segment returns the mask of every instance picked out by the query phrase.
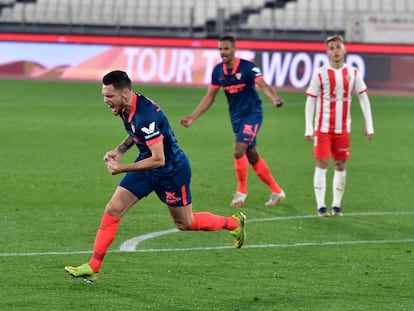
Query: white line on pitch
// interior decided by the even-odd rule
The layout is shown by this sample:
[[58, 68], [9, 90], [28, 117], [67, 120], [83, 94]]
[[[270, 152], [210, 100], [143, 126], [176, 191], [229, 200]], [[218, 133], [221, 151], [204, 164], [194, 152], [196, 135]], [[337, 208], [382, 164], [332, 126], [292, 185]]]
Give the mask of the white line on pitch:
[[[405, 239], [401, 240], [376, 240], [346, 241], [337, 241], [315, 242], [285, 243], [287, 244], [270, 244], [248, 245], [243, 246], [243, 249], [252, 248], [258, 249], [261, 248], [282, 248], [299, 247], [322, 246], [354, 245], [371, 244], [394, 244], [413, 243], [414, 239]], [[229, 249], [234, 249], [234, 246], [214, 246], [208, 247], [177, 248], [148, 249], [133, 250], [128, 252], [135, 253], [173, 252], [194, 251], [216, 250]], [[87, 254], [91, 254], [91, 251], [73, 251], [71, 252], [44, 252], [22, 253], [12, 253], [0, 254], [0, 257], [16, 257], [35, 256], [58, 255], [68, 255]], [[117, 250], [112, 250], [107, 253], [125, 253], [125, 251]]]
[[[177, 228], [155, 232], [143, 235], [128, 240], [121, 244], [120, 250], [115, 250], [109, 251], [110, 253], [129, 252], [160, 252], [183, 251], [207, 250], [228, 249], [234, 248], [230, 246], [200, 247], [188, 248], [177, 248], [149, 249], [135, 250], [138, 244], [146, 240], [173, 233], [180, 232]], [[414, 240], [407, 239], [405, 240], [387, 240], [365, 241], [344, 241], [322, 242], [306, 242], [302, 243], [280, 244], [248, 245], [243, 246], [243, 248], [280, 248], [293, 247], [316, 246], [341, 245], [370, 244], [413, 243]], [[91, 251], [74, 251], [70, 252], [42, 252], [20, 253], [0, 253], [0, 257], [15, 257], [32, 256], [55, 255], [66, 255], [87, 254], [91, 254]], [[406, 211], [400, 212], [376, 212], [354, 213], [347, 213], [345, 217], [372, 216], [403, 215], [410, 215], [414, 214], [414, 211]], [[249, 219], [248, 222], [259, 222], [285, 220], [299, 219], [314, 218], [319, 216], [311, 215], [303, 215], [299, 216], [287, 216], [267, 218], [257, 219]]]
[[[167, 230], [155, 232], [135, 237], [128, 240], [121, 244], [120, 249], [122, 251], [135, 251], [140, 243], [147, 240], [164, 235], [179, 232], [179, 230], [174, 228], [174, 229]], [[317, 218], [317, 215], [300, 215], [298, 216], [287, 216], [267, 218], [257, 219], [248, 219], [248, 223], [255, 222], [277, 221], [282, 220], [302, 219], [311, 218]], [[367, 216], [376, 216], [399, 215], [405, 215], [414, 214], [414, 211], [408, 211], [406, 212], [378, 212], [352, 213], [346, 214], [346, 217]]]

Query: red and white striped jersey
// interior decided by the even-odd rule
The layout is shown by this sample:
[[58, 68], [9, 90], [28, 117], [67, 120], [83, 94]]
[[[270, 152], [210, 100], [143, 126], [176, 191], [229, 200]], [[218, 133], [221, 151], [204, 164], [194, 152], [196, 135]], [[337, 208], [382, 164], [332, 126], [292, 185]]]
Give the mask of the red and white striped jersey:
[[[323, 66], [316, 71], [306, 92], [307, 96], [316, 98], [316, 107], [314, 117], [314, 130], [320, 132], [333, 134], [350, 133], [351, 129], [351, 98], [353, 92], [360, 94], [367, 90], [366, 85], [356, 67], [348, 67], [345, 63], [342, 68], [336, 69], [328, 65]], [[307, 118], [307, 123], [312, 121]]]

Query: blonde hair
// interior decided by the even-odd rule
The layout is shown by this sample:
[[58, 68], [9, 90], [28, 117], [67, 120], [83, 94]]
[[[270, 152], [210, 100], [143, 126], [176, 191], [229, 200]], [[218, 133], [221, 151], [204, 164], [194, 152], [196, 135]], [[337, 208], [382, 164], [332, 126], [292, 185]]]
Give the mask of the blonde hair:
[[327, 37], [325, 40], [325, 45], [328, 45], [329, 42], [336, 41], [341, 41], [339, 42], [344, 43], [344, 38], [340, 35], [334, 35]]

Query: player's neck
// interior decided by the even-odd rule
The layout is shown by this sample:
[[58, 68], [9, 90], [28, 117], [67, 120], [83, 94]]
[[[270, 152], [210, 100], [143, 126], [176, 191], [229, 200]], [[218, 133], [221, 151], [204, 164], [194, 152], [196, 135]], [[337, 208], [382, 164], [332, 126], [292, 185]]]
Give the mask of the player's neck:
[[232, 60], [225, 64], [227, 69], [231, 69], [234, 68], [236, 61], [236, 60], [234, 57]]
[[133, 95], [132, 97], [133, 92], [131, 91], [130, 90], [129, 96], [126, 98], [124, 108], [127, 113], [130, 113], [132, 109], [132, 105]]
[[332, 62], [331, 60], [330, 65], [330, 66], [334, 68], [335, 69], [339, 69], [343, 67], [344, 65], [344, 61], [336, 62]]

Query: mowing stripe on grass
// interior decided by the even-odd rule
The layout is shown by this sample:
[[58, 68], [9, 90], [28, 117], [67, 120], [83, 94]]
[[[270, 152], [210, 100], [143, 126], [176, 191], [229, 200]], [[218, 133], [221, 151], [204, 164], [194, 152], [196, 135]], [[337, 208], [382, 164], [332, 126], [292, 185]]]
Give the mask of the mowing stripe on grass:
[[[136, 247], [143, 241], [165, 235], [180, 232], [177, 228], [155, 232], [139, 236], [125, 241], [121, 246], [119, 250], [111, 250], [110, 253], [131, 252], [138, 252], [142, 253], [149, 252], [162, 252], [185, 251], [211, 250], [226, 249], [233, 249], [233, 246], [196, 247], [190, 248], [173, 248], [151, 249], [145, 249], [137, 250]], [[282, 244], [245, 245], [243, 248], [279, 248], [296, 247], [319, 246], [346, 245], [371, 244], [384, 244], [407, 243], [413, 243], [414, 239], [404, 239], [402, 240], [380, 240], [342, 241], [310, 242], [305, 242]], [[42, 252], [20, 253], [0, 253], [0, 257], [14, 257], [33, 256], [56, 255], [66, 255], [87, 254], [91, 254], [93, 251], [73, 251], [69, 252]], [[413, 215], [414, 211], [404, 211], [402, 212], [389, 212], [355, 213], [346, 214], [346, 217], [371, 216], [405, 215]], [[249, 220], [249, 222], [259, 222], [298, 219], [314, 218], [319, 216], [311, 215], [304, 215], [300, 216], [291, 216], [256, 219]]]

